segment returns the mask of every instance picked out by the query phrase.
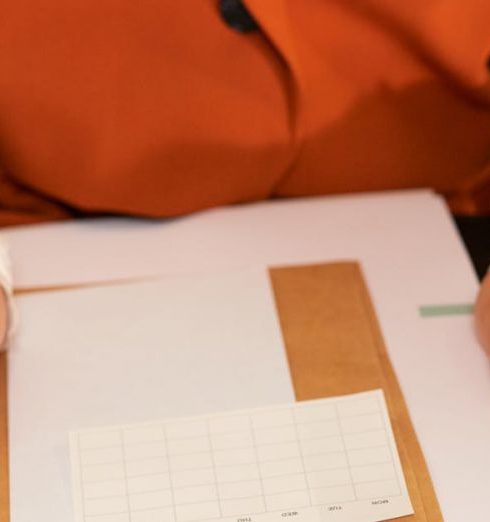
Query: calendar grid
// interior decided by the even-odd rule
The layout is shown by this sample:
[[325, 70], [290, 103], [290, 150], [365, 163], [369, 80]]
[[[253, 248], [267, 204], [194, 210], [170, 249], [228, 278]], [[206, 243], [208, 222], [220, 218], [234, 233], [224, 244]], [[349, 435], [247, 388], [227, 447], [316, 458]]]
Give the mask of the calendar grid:
[[[382, 396], [378, 396], [377, 399], [379, 405], [380, 411], [384, 411], [386, 415], [388, 415], [387, 408], [384, 397]], [[393, 462], [397, 459], [397, 455], [395, 455], [394, 450], [396, 451], [396, 444], [390, 444], [390, 448], [392, 459]], [[398, 485], [398, 491], [400, 495], [402, 491], [402, 488], [400, 482], [400, 478], [398, 474], [397, 473], [396, 478]], [[388, 438], [390, 434], [386, 431], [386, 422], [385, 425], [385, 430], [387, 438]], [[390, 433], [394, 440], [394, 436], [392, 432]]]
[[73, 448], [77, 456], [79, 473], [76, 483], [80, 522], [190, 522], [208, 520], [235, 520], [241, 516], [267, 517], [292, 509], [303, 511], [325, 506], [343, 505], [345, 509], [370, 509], [372, 500], [389, 498], [392, 504], [400, 503], [410, 506], [396, 448], [387, 417], [384, 399], [380, 393], [370, 392], [357, 396], [304, 402], [270, 408], [222, 414], [78, 433]]
[[313, 505], [310, 488], [309, 487], [308, 476], [306, 470], [304, 457], [301, 446], [301, 443], [298, 432], [296, 414], [296, 410], [294, 406], [291, 409], [292, 416], [295, 435], [297, 442], [302, 466], [303, 474], [305, 478], [305, 482], [308, 488], [308, 507]]
[[[172, 507], [172, 512], [174, 520], [177, 518], [176, 514], [175, 501], [174, 490], [172, 480], [172, 475], [173, 474], [169, 473], [169, 484], [171, 493]], [[162, 427], [162, 431], [164, 443], [166, 448], [167, 448], [167, 436], [165, 426], [163, 423]], [[170, 465], [168, 453], [168, 449], [166, 452], [166, 457], [168, 465], [168, 466], [170, 472]]]
[[128, 514], [129, 522], [132, 522], [132, 517], [130, 501], [128, 481], [127, 472], [126, 458], [125, 453], [125, 449], [124, 432], [121, 430], [119, 433], [120, 437], [122, 454], [122, 460], [123, 464], [124, 476], [125, 490], [127, 498], [127, 510]]
[[[81, 499], [82, 501], [79, 503], [81, 512], [81, 516], [82, 520], [85, 520], [84, 511], [84, 505], [83, 501], [84, 497], [85, 497], [84, 488], [84, 484], [83, 480], [80, 480], [79, 484], [81, 492]], [[78, 453], [78, 457], [77, 462], [78, 469], [82, 470], [82, 463], [80, 445], [80, 434], [77, 434], [76, 441]]]
[[[249, 420], [248, 424], [251, 434], [254, 451], [254, 455], [256, 464], [259, 471], [258, 475], [259, 477], [260, 488], [264, 511], [260, 512], [262, 513], [266, 511], [266, 499], [263, 480], [262, 476], [260, 472], [260, 464], [258, 455], [256, 439], [254, 433], [253, 425], [251, 416]], [[231, 483], [239, 483], [244, 481], [239, 480], [237, 481], [231, 481]]]
[[[342, 443], [342, 447], [345, 452], [347, 460], [349, 466], [347, 467], [349, 476], [350, 483], [354, 486], [354, 483], [351, 470], [350, 469], [350, 465], [348, 453], [340, 421], [338, 405], [336, 402], [334, 405], [335, 410], [335, 414], [338, 426], [339, 426], [339, 431], [341, 435]], [[355, 500], [358, 500], [357, 495], [357, 494], [354, 487]]]
[[206, 432], [208, 439], [209, 448], [211, 453], [211, 458], [214, 480], [214, 484], [216, 488], [216, 494], [218, 498], [219, 516], [222, 519], [222, 511], [221, 504], [219, 501], [219, 485], [216, 470], [216, 465], [213, 453], [213, 446], [210, 434], [209, 421], [210, 420], [206, 419]]

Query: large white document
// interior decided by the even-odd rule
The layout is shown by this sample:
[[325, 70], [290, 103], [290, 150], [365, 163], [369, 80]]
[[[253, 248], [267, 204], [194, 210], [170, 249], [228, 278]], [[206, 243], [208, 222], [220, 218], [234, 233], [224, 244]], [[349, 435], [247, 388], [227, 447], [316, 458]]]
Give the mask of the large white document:
[[[478, 286], [471, 264], [442, 199], [427, 191], [269, 202], [215, 210], [163, 223], [109, 219], [16, 228], [5, 231], [11, 246], [17, 288], [161, 276], [163, 281], [125, 287], [112, 286], [89, 290], [26, 295], [19, 298], [20, 331], [10, 355], [9, 400], [12, 497], [12, 522], [66, 522], [72, 510], [66, 432], [80, 427], [139, 422], [172, 416], [191, 415], [292, 401], [293, 395], [266, 274], [266, 266], [348, 259], [361, 261], [386, 342], [429, 467], [446, 522], [487, 522], [490, 505], [488, 486], [490, 479], [490, 365], [475, 341], [471, 315], [421, 317], [420, 306], [472, 303]], [[157, 393], [163, 397], [161, 403], [148, 399]], [[176, 288], [185, 280], [188, 292]], [[209, 283], [188, 283], [202, 277]], [[113, 387], [105, 386], [110, 373]], [[178, 326], [180, 341], [174, 348]], [[221, 285], [212, 278], [230, 281]]]

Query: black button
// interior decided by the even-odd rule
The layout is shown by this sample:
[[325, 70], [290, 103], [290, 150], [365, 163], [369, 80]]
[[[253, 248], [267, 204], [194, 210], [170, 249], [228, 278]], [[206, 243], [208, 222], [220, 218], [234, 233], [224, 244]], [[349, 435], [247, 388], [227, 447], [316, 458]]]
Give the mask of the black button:
[[219, 0], [219, 6], [220, 12], [223, 19], [229, 27], [239, 32], [245, 33], [257, 30], [259, 26], [241, 0]]

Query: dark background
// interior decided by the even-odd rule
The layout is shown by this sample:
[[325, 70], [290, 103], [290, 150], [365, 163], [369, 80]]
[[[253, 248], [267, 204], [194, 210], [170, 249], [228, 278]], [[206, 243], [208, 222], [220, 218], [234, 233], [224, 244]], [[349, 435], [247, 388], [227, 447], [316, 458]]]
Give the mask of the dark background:
[[476, 271], [481, 280], [490, 266], [490, 216], [465, 216], [455, 215], [454, 219], [461, 236], [471, 257]]

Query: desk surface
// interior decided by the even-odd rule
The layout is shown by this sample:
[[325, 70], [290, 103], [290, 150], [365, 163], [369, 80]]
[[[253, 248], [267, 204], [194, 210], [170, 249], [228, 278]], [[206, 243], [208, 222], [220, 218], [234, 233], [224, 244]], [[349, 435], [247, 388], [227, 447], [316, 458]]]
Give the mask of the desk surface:
[[[447, 210], [441, 200], [428, 191], [354, 197], [323, 198], [267, 203], [212, 211], [160, 224], [119, 220], [86, 221], [7, 230], [12, 248], [16, 285], [23, 288], [113, 280], [161, 275], [220, 272], [254, 266], [294, 264], [343, 259], [359, 259], [362, 264], [392, 360], [404, 393], [433, 478], [445, 520], [452, 522], [467, 520], [487, 522], [490, 506], [487, 490], [490, 479], [490, 455], [487, 448], [490, 438], [490, 374], [488, 362], [476, 344], [469, 315], [423, 319], [418, 312], [420, 305], [472, 302], [476, 294], [477, 280], [470, 261]], [[26, 446], [32, 441], [31, 424], [35, 420], [42, 427], [41, 414], [29, 399], [29, 385], [19, 372], [10, 380], [11, 442], [15, 447], [10, 479], [22, 490]], [[24, 296], [21, 301], [22, 323], [20, 337], [34, 339], [43, 331], [41, 317], [58, 318], [63, 304], [46, 295]], [[48, 332], [40, 348], [51, 357]], [[22, 362], [35, 374], [32, 361], [27, 353]], [[13, 509], [21, 509], [23, 496], [19, 496]], [[11, 522], [26, 522], [30, 519], [19, 516]], [[284, 400], [289, 391], [276, 391]], [[15, 357], [25, 356], [19, 348]], [[181, 405], [175, 403], [177, 414]]]

